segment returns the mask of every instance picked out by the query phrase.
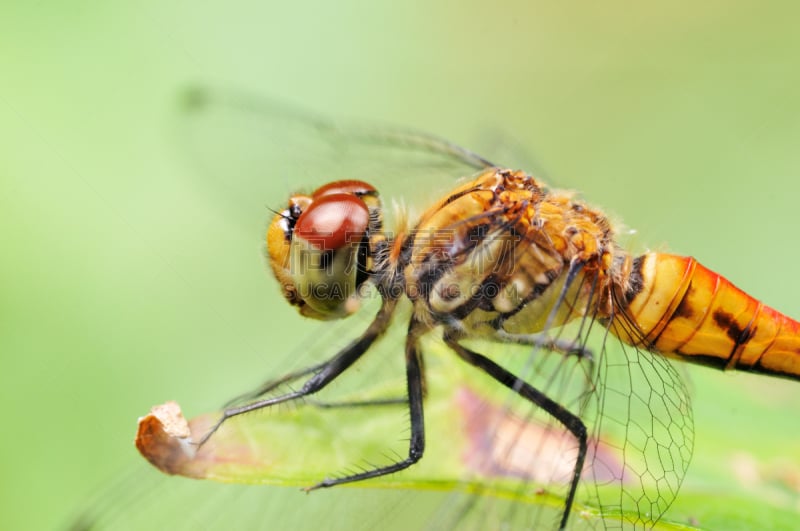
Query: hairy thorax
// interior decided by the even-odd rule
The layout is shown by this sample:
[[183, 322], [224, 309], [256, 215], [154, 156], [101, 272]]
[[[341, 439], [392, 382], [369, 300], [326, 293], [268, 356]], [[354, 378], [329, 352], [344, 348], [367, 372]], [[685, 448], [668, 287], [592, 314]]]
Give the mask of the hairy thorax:
[[548, 191], [532, 177], [522, 172], [492, 168], [462, 186], [425, 212], [416, 227], [403, 239], [402, 248], [408, 250], [402, 264], [406, 294], [414, 302], [417, 318], [430, 323], [456, 326], [473, 335], [500, 329], [509, 333], [534, 333], [595, 311], [604, 316], [610, 313], [610, 298], [606, 295], [611, 285], [614, 267], [623, 257], [614, 244], [611, 226], [603, 215], [565, 192]]

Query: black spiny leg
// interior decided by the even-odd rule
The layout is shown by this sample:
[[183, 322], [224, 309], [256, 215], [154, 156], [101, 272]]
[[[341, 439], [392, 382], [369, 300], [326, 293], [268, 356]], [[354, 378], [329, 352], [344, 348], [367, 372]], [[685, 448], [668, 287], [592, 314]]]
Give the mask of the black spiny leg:
[[[266, 382], [253, 391], [237, 396], [226, 403], [224, 407], [227, 409], [236, 404], [256, 399], [267, 394], [281, 386], [284, 385], [308, 375], [318, 373], [327, 366], [329, 362], [326, 362], [308, 367], [286, 374], [279, 378], [272, 380]], [[398, 397], [394, 398], [388, 398], [354, 401], [324, 402], [309, 399], [304, 402], [310, 405], [321, 408], [343, 408], [399, 405], [407, 403], [407, 397]]]
[[207, 432], [199, 442], [199, 446], [203, 446], [227, 419], [255, 410], [302, 398], [317, 392], [326, 386], [359, 359], [381, 334], [386, 330], [396, 303], [392, 298], [384, 301], [375, 318], [364, 333], [328, 361], [320, 365], [292, 374], [299, 375], [314, 373], [312, 377], [308, 379], [300, 390], [261, 400], [241, 406], [225, 409], [222, 416], [214, 426]]
[[563, 354], [569, 356], [575, 355], [580, 359], [587, 359], [593, 362], [594, 358], [592, 351], [588, 348], [579, 340], [566, 340], [558, 338], [551, 338], [543, 334], [514, 334], [505, 332], [502, 330], [496, 330], [492, 337], [499, 342], [511, 343], [521, 345], [529, 346]]
[[447, 332], [444, 339], [447, 345], [455, 351], [458, 356], [468, 363], [482, 370], [502, 384], [541, 408], [556, 419], [575, 436], [579, 444], [579, 450], [572, 479], [565, 503], [564, 512], [559, 526], [561, 530], [565, 529], [582, 472], [588, 448], [586, 427], [581, 419], [548, 397], [544, 394], [488, 358], [464, 347], [458, 343], [457, 332]]
[[281, 386], [289, 383], [311, 374], [317, 373], [324, 369], [330, 362], [330, 360], [319, 364], [307, 367], [288, 373], [281, 377], [265, 382], [260, 386], [254, 390], [235, 397], [227, 402], [224, 406], [226, 409], [235, 404], [257, 399], [267, 394]]
[[418, 330], [419, 326], [416, 321], [412, 320], [406, 345], [405, 354], [408, 394], [408, 403], [410, 412], [411, 434], [409, 445], [409, 453], [407, 458], [386, 466], [339, 478], [327, 479], [307, 489], [308, 491], [378, 477], [400, 471], [407, 468], [417, 462], [423, 456], [425, 445], [423, 405], [423, 384], [421, 362], [421, 357], [418, 347]]

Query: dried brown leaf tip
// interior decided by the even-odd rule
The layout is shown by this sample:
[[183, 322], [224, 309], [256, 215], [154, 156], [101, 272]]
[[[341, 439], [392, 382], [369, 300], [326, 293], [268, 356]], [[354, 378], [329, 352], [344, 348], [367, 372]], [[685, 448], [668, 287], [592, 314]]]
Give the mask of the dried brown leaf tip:
[[155, 466], [162, 471], [169, 474], [177, 474], [195, 477], [204, 477], [203, 472], [196, 467], [197, 446], [192, 440], [190, 427], [183, 415], [180, 406], [175, 402], [171, 401], [161, 405], [154, 406], [148, 414], [139, 418], [137, 435], [135, 440], [135, 444], [140, 453]]

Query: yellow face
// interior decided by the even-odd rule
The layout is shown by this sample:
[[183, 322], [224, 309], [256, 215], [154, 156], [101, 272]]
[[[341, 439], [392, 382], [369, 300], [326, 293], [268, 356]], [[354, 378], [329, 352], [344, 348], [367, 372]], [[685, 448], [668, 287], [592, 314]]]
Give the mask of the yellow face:
[[310, 195], [295, 195], [290, 198], [287, 208], [274, 217], [267, 231], [266, 239], [270, 266], [281, 286], [284, 296], [290, 304], [297, 306], [302, 315], [324, 320], [346, 317], [359, 309], [358, 288], [369, 276], [369, 237], [371, 231], [378, 230], [379, 226], [371, 227], [371, 209], [379, 208], [376, 190], [370, 185], [361, 181], [336, 181], [319, 188]]

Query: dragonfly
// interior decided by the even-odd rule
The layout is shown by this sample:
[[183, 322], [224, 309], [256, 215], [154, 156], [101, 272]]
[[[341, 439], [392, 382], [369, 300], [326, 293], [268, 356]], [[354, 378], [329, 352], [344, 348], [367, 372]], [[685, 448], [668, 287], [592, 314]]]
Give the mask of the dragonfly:
[[[605, 213], [571, 193], [550, 188], [536, 176], [501, 165], [437, 137], [398, 129], [341, 126], [263, 99], [203, 89], [190, 92], [186, 100], [190, 114], [203, 116], [223, 108], [258, 124], [264, 137], [251, 139], [256, 147], [271, 143], [290, 166], [281, 177], [293, 183], [295, 172], [306, 172], [320, 184], [306, 193], [294, 193], [274, 214], [266, 232], [267, 261], [286, 301], [306, 317], [322, 321], [351, 320], [368, 306], [372, 316], [350, 342], [318, 363], [288, 372], [233, 400], [215, 422], [204, 425], [196, 441], [201, 453], [214, 445], [234, 418], [289, 402], [307, 402], [326, 410], [366, 408], [379, 416], [386, 406], [405, 409], [411, 429], [405, 454], [355, 472], [318, 479], [307, 491], [372, 481], [422, 465], [431, 446], [449, 443], [426, 438], [426, 414], [435, 393], [427, 371], [426, 341], [433, 338], [445, 352], [473, 370], [467, 377], [483, 375], [502, 391], [496, 401], [479, 392], [458, 395], [474, 422], [460, 437], [479, 439], [462, 468], [480, 481], [514, 479], [514, 494], [556, 499], [556, 520], [545, 523], [535, 514], [497, 515], [501, 525], [524, 528], [593, 526], [646, 528], [654, 525], [676, 497], [692, 455], [694, 433], [688, 389], [670, 359], [793, 379], [800, 377], [800, 324], [752, 297], [693, 258], [657, 252], [628, 253], [619, 242], [620, 236]], [[379, 353], [403, 358], [405, 388], [402, 396], [335, 403], [313, 402], [313, 398], [373, 352], [392, 327], [404, 332]], [[368, 179], [373, 175], [401, 190], [412, 185], [403, 178], [413, 174], [429, 179], [451, 176], [453, 185], [415, 219], [400, 213], [390, 229], [386, 223], [385, 193]], [[225, 195], [260, 212], [248, 183], [240, 182], [240, 194], [227, 190]], [[436, 521], [457, 528], [473, 502], [469, 501]], [[486, 353], [493, 348], [513, 350], [518, 358], [503, 365]], [[603, 516], [597, 525], [581, 515], [590, 507]], [[190, 470], [169, 453], [167, 467]], [[279, 170], [266, 160], [261, 179]]]

